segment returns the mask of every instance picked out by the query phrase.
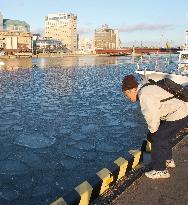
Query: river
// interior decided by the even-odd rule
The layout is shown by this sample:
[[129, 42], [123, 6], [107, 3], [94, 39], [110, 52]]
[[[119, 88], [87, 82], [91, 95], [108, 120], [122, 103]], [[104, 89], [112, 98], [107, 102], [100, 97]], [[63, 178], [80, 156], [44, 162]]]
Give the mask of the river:
[[[97, 172], [111, 162], [120, 156], [126, 156], [127, 150], [139, 148], [147, 132], [147, 127], [139, 108], [139, 103], [131, 104], [123, 95], [121, 89], [121, 81], [124, 76], [135, 71], [138, 58], [127, 57], [123, 56], [119, 57], [103, 57], [86, 56], [82, 57], [45, 58], [21, 59], [3, 59], [5, 66], [0, 69], [0, 204], [5, 205], [43, 205], [48, 204], [54, 200]], [[166, 70], [174, 69], [174, 65], [168, 65], [165, 56], [158, 57]], [[156, 60], [156, 56], [146, 57], [146, 64], [149, 68], [153, 67]]]

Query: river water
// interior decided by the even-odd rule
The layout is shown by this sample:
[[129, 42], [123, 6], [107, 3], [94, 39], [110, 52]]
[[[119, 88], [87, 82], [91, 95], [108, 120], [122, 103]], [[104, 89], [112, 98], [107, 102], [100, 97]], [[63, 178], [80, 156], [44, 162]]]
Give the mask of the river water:
[[[30, 59], [11, 59], [3, 60], [6, 65], [0, 69], [0, 205], [43, 205], [48, 204], [85, 180], [90, 177], [101, 169], [120, 156], [126, 156], [128, 150], [139, 148], [147, 132], [147, 127], [140, 111], [138, 103], [132, 104], [125, 99], [121, 91], [121, 81], [125, 74], [134, 73], [139, 58], [123, 57], [94, 57], [89, 57], [40, 58]], [[168, 65], [165, 56], [145, 56], [143, 60], [148, 68], [153, 68], [157, 57], [165, 70], [172, 70], [175, 68], [174, 64]], [[174, 60], [178, 57], [174, 55]]]

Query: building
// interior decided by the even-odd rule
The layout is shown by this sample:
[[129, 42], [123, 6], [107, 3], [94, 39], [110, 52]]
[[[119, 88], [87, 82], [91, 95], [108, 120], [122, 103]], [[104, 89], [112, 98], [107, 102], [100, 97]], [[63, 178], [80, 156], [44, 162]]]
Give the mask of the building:
[[107, 26], [109, 25], [103, 25], [101, 29], [95, 30], [94, 37], [94, 44], [95, 50], [101, 50], [114, 49], [118, 49], [120, 48], [119, 39], [119, 33], [117, 29], [112, 29]]
[[20, 32], [30, 32], [30, 25], [25, 22], [26, 21], [15, 20], [7, 19], [3, 19], [3, 27], [4, 31], [13, 31], [17, 32], [15, 31]]
[[2, 35], [0, 38], [0, 51], [3, 50], [4, 50], [5, 44], [5, 39]]
[[3, 29], [3, 16], [1, 12], [0, 13], [0, 31], [4, 30]]
[[186, 33], [185, 46], [188, 47], [188, 31], [187, 29]]
[[45, 17], [45, 38], [59, 40], [63, 42], [66, 46], [66, 47], [72, 51], [75, 51], [77, 48], [77, 16], [71, 13], [59, 13], [55, 14], [49, 14], [49, 15]]
[[115, 29], [114, 32], [116, 36], [116, 49], [118, 49], [122, 46], [120, 44], [119, 31], [118, 29]]
[[0, 34], [0, 46], [2, 46], [2, 48], [0, 48], [8, 54], [25, 53], [32, 52], [32, 34], [29, 32], [24, 32], [6, 31], [1, 31]]
[[58, 40], [48, 39], [39, 39], [37, 40], [36, 41], [36, 53], [44, 52], [51, 53], [63, 52], [64, 46], [62, 42], [63, 41]]
[[32, 34], [33, 38], [32, 37], [33, 41], [36, 41], [40, 39], [41, 38], [41, 34], [35, 33]]
[[79, 37], [78, 49], [79, 47], [79, 53], [93, 53], [94, 50], [93, 45], [93, 40], [90, 39], [85, 37], [81, 37], [80, 39]]
[[37, 48], [36, 45], [37, 39], [38, 41], [41, 37], [41, 35], [37, 33], [36, 34], [32, 34], [32, 53], [35, 54], [36, 54], [37, 50], [36, 52]]

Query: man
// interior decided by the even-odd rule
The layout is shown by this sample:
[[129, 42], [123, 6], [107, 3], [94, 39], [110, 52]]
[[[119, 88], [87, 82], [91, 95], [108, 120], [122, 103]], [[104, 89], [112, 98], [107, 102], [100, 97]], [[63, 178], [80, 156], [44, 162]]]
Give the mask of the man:
[[178, 131], [183, 128], [188, 124], [188, 102], [185, 102], [176, 98], [173, 98], [169, 100], [161, 102], [161, 100], [174, 96], [168, 92], [160, 87], [156, 85], [151, 85], [143, 86], [143, 84], [139, 85], [134, 76], [133, 75], [129, 75], [125, 76], [122, 82], [122, 90], [125, 96], [132, 102], [140, 101], [141, 110], [144, 117], [147, 123], [149, 131], [148, 135], [148, 139], [150, 139], [152, 147], [151, 153], [152, 165], [153, 170], [145, 173], [146, 177], [153, 179], [163, 178], [167, 178], [171, 177], [167, 169], [168, 167], [173, 168], [176, 166], [174, 161], [172, 158], [172, 138], [175, 138]]

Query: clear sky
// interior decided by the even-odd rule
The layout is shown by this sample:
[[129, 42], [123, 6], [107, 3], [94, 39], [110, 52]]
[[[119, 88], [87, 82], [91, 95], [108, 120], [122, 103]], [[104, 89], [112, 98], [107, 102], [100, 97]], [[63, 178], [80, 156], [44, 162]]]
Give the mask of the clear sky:
[[141, 45], [148, 44], [161, 44], [161, 47], [167, 41], [171, 42], [172, 45], [182, 45], [185, 41], [185, 30], [188, 29], [188, 0], [181, 0], [177, 1], [167, 0], [154, 0], [156, 1], [148, 0], [0, 0], [0, 11], [3, 15], [4, 18], [20, 20], [25, 20], [31, 27], [32, 32], [44, 32], [44, 17], [51, 13], [70, 12], [78, 15], [78, 30], [81, 36], [92, 37], [94, 33], [94, 29], [101, 27], [101, 25], [107, 24], [112, 28], [117, 28], [120, 32], [120, 38], [124, 45], [135, 44]]

